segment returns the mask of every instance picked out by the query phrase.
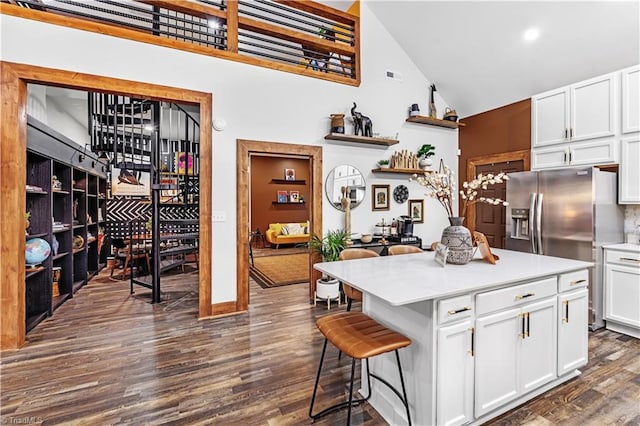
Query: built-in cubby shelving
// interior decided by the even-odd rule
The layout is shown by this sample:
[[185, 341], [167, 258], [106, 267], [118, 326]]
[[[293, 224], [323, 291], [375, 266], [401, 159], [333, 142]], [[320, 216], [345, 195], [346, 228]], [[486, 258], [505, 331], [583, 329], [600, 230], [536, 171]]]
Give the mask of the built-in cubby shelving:
[[[47, 317], [53, 315], [55, 310], [87, 281], [87, 275], [90, 270], [97, 270], [97, 261], [95, 266], [87, 264], [89, 259], [98, 258], [98, 244], [84, 244], [82, 248], [73, 248], [73, 237], [79, 234], [86, 242], [88, 232], [98, 234], [98, 227], [86, 223], [96, 221], [99, 204], [98, 189], [100, 185], [106, 188], [106, 176], [91, 158], [79, 145], [34, 119], [28, 116], [27, 136], [26, 211], [31, 214], [25, 240], [36, 238], [45, 239], [51, 248], [51, 254], [34, 269], [25, 269], [25, 302], [26, 330], [30, 330]], [[57, 276], [57, 288], [53, 283]]]
[[369, 137], [354, 135], [339, 134], [335, 133], [332, 133], [325, 136], [325, 140], [331, 140], [351, 142], [366, 144], [371, 144], [375, 145], [388, 146], [394, 145], [399, 143], [399, 140], [383, 138], [375, 137]]
[[465, 126], [465, 124], [459, 122], [440, 119], [430, 117], [426, 116], [413, 116], [406, 119], [406, 122], [428, 125], [447, 128], [454, 129]]

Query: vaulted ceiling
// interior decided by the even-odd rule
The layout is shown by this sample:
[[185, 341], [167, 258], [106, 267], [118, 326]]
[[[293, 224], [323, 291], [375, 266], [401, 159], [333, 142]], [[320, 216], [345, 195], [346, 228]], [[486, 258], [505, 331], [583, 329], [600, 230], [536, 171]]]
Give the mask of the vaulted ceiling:
[[[541, 92], [640, 63], [640, 1], [411, 1], [365, 0], [362, 6], [370, 9], [430, 81], [434, 83], [443, 99], [463, 117], [469, 116], [521, 100]], [[540, 34], [537, 40], [528, 43], [522, 37], [528, 28], [537, 28]]]

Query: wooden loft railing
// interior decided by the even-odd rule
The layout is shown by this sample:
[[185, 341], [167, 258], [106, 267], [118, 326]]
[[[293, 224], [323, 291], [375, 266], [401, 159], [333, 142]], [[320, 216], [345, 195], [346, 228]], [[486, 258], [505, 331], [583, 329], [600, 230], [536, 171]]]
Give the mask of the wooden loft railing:
[[94, 0], [90, 1], [68, 0], [0, 0], [0, 13], [71, 27], [231, 60], [356, 86], [360, 83], [359, 17], [311, 1], [305, 0], [172, 0]]

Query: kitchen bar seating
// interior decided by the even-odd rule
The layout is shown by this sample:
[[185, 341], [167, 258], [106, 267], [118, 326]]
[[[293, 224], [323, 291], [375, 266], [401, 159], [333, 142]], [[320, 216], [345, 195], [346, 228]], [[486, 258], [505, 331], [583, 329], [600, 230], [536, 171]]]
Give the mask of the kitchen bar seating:
[[[348, 248], [340, 252], [339, 259], [342, 260], [358, 259], [362, 258], [379, 257], [378, 253], [371, 250], [359, 248]], [[347, 299], [347, 313], [351, 310], [353, 300], [362, 301], [362, 292], [359, 291], [346, 284], [342, 283], [342, 287], [345, 295]]]
[[388, 252], [389, 255], [400, 255], [405, 254], [422, 253], [423, 251], [420, 247], [409, 245], [397, 245], [389, 247]]
[[[411, 345], [411, 339], [384, 326], [365, 314], [358, 312], [345, 312], [320, 318], [317, 322], [317, 326], [325, 338], [309, 410], [309, 415], [314, 421], [340, 408], [348, 406], [347, 425], [351, 425], [351, 407], [368, 400], [371, 395], [371, 376], [383, 383], [395, 393], [405, 407], [408, 424], [411, 425], [411, 418], [398, 349]], [[352, 360], [348, 401], [341, 402], [323, 410], [317, 414], [313, 414], [313, 410], [318, 386], [328, 341], [341, 351], [350, 356]], [[369, 371], [369, 358], [394, 350], [399, 373], [402, 394], [387, 381]], [[367, 396], [353, 401], [353, 387], [356, 359], [365, 360], [367, 373]]]

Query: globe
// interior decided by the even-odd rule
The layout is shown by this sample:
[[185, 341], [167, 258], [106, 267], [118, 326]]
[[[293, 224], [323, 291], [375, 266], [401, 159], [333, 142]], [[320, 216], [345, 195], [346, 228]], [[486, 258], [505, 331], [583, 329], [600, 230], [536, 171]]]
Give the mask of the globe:
[[27, 265], [36, 265], [41, 263], [45, 261], [49, 256], [51, 252], [51, 248], [48, 242], [43, 239], [39, 238], [34, 238], [26, 241], [25, 246], [25, 261]]

